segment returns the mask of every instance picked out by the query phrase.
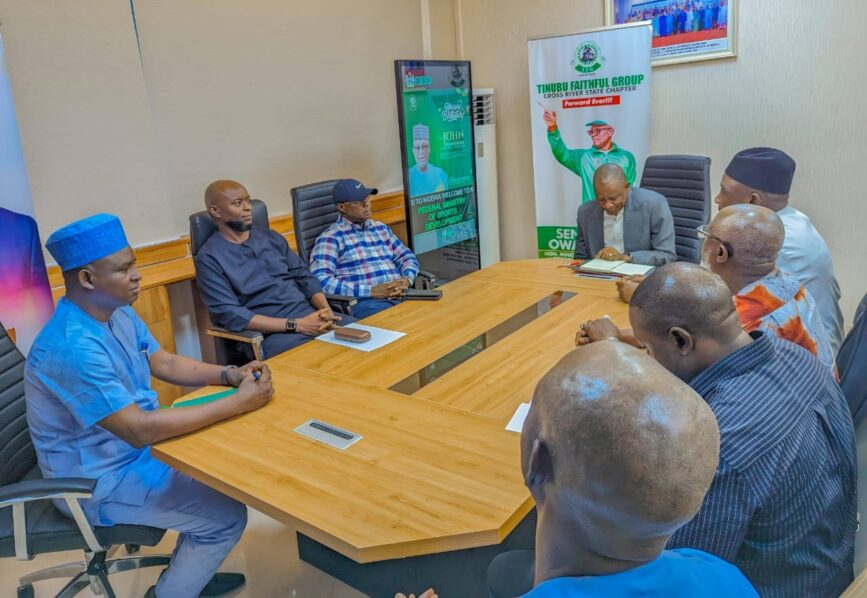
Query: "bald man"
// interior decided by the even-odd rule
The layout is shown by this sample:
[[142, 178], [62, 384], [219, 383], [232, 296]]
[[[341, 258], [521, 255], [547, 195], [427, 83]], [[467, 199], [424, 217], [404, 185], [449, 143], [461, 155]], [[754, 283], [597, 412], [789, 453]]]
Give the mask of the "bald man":
[[[759, 330], [747, 334], [742, 327], [728, 287], [720, 277], [698, 266], [680, 262], [657, 269], [634, 291], [628, 315], [635, 336], [655, 359], [704, 398], [719, 422], [721, 442], [719, 463], [713, 483], [696, 517], [673, 536], [668, 548], [687, 546], [707, 551], [739, 566], [763, 597], [838, 596], [853, 579], [854, 536], [856, 529], [856, 464], [854, 434], [845, 397], [820, 363], [801, 347]], [[584, 323], [577, 339], [578, 345], [621, 337], [618, 328], [608, 319]]]
[[775, 211], [781, 218], [786, 232], [784, 242], [777, 259], [777, 267], [793, 276], [810, 292], [817, 304], [835, 356], [840, 347], [844, 336], [843, 316], [839, 306], [841, 293], [828, 247], [808, 216], [789, 205], [790, 192], [796, 167], [795, 161], [783, 151], [774, 148], [756, 147], [740, 151], [733, 157], [722, 178], [719, 192], [715, 200], [721, 209], [736, 204], [748, 204], [759, 205]]
[[[719, 433], [713, 414], [700, 397], [643, 352], [618, 342], [601, 342], [569, 352], [537, 385], [521, 436], [522, 472], [538, 509], [533, 589], [524, 595], [534, 598], [570, 596], [756, 596], [755, 591], [735, 567], [703, 552], [690, 549], [664, 550], [669, 538], [695, 515], [713, 478], [718, 459]], [[519, 552], [502, 554], [490, 567], [493, 596], [514, 596], [521, 592], [498, 587], [497, 571], [518, 571], [531, 553]]]
[[734, 296], [735, 305], [743, 327], [748, 332], [760, 329], [802, 346], [819, 359], [828, 370], [835, 374], [834, 354], [815, 301], [807, 290], [792, 276], [776, 267], [776, 261], [784, 240], [785, 230], [779, 216], [767, 208], [749, 204], [740, 204], [721, 209], [709, 226], [700, 226], [697, 231], [704, 239], [702, 249], [703, 265], [723, 278]]
[[673, 221], [671, 211], [665, 198], [657, 192], [630, 186], [622, 167], [616, 164], [604, 164], [595, 171], [593, 178], [595, 201], [583, 203], [577, 213], [578, 238], [574, 255], [575, 259], [590, 259], [621, 260], [647, 265], [662, 265], [676, 260]]
[[253, 226], [251, 200], [248, 192], [241, 184], [230, 180], [220, 180], [210, 184], [205, 191], [205, 205], [218, 230], [202, 246], [195, 257], [198, 288], [215, 324], [231, 331], [253, 330], [264, 333], [263, 350], [265, 358], [269, 358], [302, 344], [321, 334], [333, 329], [342, 318], [333, 313], [318, 281], [297, 254], [291, 249], [283, 236], [272, 230]]

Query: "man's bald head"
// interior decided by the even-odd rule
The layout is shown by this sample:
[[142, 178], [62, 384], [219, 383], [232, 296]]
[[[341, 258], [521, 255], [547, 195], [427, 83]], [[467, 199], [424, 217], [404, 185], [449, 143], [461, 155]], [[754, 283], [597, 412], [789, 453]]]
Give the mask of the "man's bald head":
[[246, 194], [246, 189], [239, 182], [232, 180], [218, 180], [209, 184], [205, 191], [204, 198], [206, 209], [212, 205], [217, 205], [226, 199], [228, 195], [233, 195], [232, 191], [243, 190]]
[[675, 262], [658, 268], [637, 287], [630, 301], [629, 316], [636, 337], [664, 367], [682, 379], [689, 380], [715, 360], [714, 355], [718, 348], [727, 346], [744, 333], [729, 288], [721, 277], [697, 265], [684, 262]]
[[236, 233], [246, 233], [252, 227], [252, 206], [249, 194], [244, 186], [234, 180], [217, 180], [207, 186], [204, 196], [205, 205], [218, 230], [225, 234], [230, 229]]
[[594, 173], [593, 181], [595, 186], [598, 183], [602, 184], [617, 183], [626, 184], [627, 181], [625, 173], [622, 167], [616, 164], [608, 163], [598, 167]]
[[[736, 263], [748, 265], [765, 264], [774, 264], [784, 241], [785, 229], [781, 219], [774, 211], [761, 206], [750, 204], [740, 204], [727, 207], [719, 211], [709, 226], [709, 233], [725, 241], [730, 245], [733, 254], [728, 258]], [[713, 245], [711, 238], [708, 245]], [[711, 265], [716, 260], [711, 259]]]
[[565, 539], [544, 537], [561, 529], [564, 536], [601, 556], [622, 561], [637, 561], [655, 559], [671, 535], [696, 514], [714, 475], [718, 458], [719, 438], [716, 420], [704, 400], [644, 353], [620, 342], [596, 342], [568, 353], [537, 385], [522, 436], [522, 460], [525, 477], [539, 508], [540, 526], [536, 544], [550, 542], [562, 547]]
[[622, 167], [615, 164], [603, 164], [594, 171], [593, 183], [596, 200], [601, 209], [611, 216], [616, 216], [624, 207], [628, 198], [629, 185]]

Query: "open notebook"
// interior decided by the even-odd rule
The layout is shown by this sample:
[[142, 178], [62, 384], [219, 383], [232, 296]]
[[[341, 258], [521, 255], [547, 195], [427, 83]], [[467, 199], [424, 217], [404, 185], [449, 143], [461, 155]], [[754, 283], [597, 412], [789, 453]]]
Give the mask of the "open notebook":
[[645, 275], [654, 269], [654, 266], [635, 264], [622, 261], [610, 261], [598, 259], [593, 259], [582, 264], [578, 269], [578, 274], [585, 272], [595, 274], [602, 274], [614, 276], [622, 276]]

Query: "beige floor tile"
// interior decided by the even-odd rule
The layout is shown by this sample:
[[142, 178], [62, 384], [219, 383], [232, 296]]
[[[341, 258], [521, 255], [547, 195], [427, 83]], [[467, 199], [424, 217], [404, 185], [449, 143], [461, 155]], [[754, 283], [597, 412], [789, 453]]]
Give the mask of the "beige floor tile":
[[[254, 510], [250, 510], [248, 526], [241, 540], [226, 560], [220, 570], [246, 573], [247, 583], [244, 588], [225, 598], [365, 598], [363, 594], [298, 559], [294, 530]], [[66, 552], [39, 556], [28, 562], [21, 562], [14, 559], [0, 559], [0, 596], [14, 596], [18, 578], [29, 572], [80, 559], [82, 553]], [[158, 567], [116, 574], [111, 577], [112, 584], [119, 598], [141, 598], [160, 573]], [[67, 580], [37, 582], [34, 586], [36, 598], [47, 598], [55, 595]], [[169, 532], [157, 547], [141, 549], [145, 554], [170, 553], [178, 535]], [[93, 594], [87, 590], [79, 595], [83, 598], [92, 598]]]

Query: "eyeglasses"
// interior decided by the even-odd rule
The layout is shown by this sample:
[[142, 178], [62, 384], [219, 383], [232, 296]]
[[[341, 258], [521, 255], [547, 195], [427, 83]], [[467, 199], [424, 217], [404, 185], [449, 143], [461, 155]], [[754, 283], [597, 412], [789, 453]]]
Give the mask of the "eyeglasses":
[[707, 238], [713, 239], [717, 241], [724, 246], [728, 253], [729, 257], [733, 257], [733, 249], [730, 243], [714, 235], [709, 232], [709, 225], [701, 225], [696, 228], [697, 233]]

